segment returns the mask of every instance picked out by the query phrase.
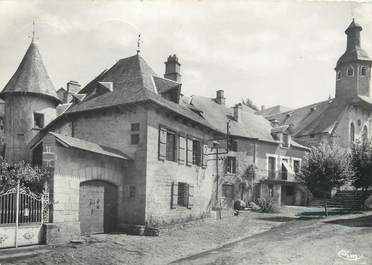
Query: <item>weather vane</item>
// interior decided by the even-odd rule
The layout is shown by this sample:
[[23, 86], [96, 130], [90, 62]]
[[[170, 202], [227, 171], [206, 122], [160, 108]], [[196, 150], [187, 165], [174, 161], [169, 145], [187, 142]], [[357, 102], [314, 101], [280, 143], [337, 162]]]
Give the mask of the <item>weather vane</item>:
[[140, 46], [142, 42], [141, 38], [141, 34], [138, 35], [137, 44], [137, 54], [141, 53], [140, 52]]
[[39, 38], [36, 38], [36, 28], [36, 24], [34, 19], [33, 21], [32, 28], [31, 39], [33, 43], [35, 40], [36, 39], [36, 40]]

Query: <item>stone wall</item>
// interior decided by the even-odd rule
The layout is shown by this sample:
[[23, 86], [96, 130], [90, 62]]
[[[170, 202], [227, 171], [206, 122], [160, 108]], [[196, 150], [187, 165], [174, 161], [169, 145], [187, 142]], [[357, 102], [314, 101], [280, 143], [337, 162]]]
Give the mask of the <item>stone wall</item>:
[[46, 224], [46, 234], [57, 238], [53, 240], [47, 236], [47, 241], [51, 239], [54, 244], [58, 243], [62, 243], [80, 236], [79, 217], [79, 195], [80, 183], [92, 180], [98, 180], [114, 184], [118, 189], [118, 222], [123, 222], [125, 213], [123, 205], [124, 200], [123, 196], [124, 182], [127, 162], [122, 160], [72, 148], [66, 148], [59, 144], [53, 136], [49, 134], [43, 139], [43, 166], [49, 169], [50, 175], [50, 199], [53, 203], [50, 209], [50, 222], [54, 224]]
[[[5, 120], [4, 124], [5, 134], [5, 141], [6, 145], [5, 156], [6, 160], [11, 163], [23, 160], [29, 161], [30, 157], [30, 153], [27, 147], [27, 145], [32, 138], [36, 135], [39, 129], [34, 128], [34, 112], [37, 111], [49, 109], [50, 110], [55, 108], [55, 101], [44, 97], [29, 95], [23, 95], [16, 94], [6, 96], [5, 111]], [[49, 110], [49, 115], [46, 116], [44, 122], [46, 124], [50, 122], [50, 120], [55, 118]]]
[[345, 148], [350, 148], [350, 125], [353, 121], [355, 128], [355, 139], [361, 138], [362, 128], [366, 125], [368, 129], [368, 136], [371, 141], [372, 137], [372, 131], [371, 133], [372, 125], [372, 113], [366, 111], [354, 106], [349, 106], [345, 111], [336, 129], [333, 137], [338, 144]]
[[[148, 115], [148, 123], [147, 132], [148, 136], [147, 149], [147, 153], [146, 208], [146, 221], [151, 224], [155, 224], [160, 225], [181, 222], [202, 217], [208, 214], [213, 204], [213, 193], [215, 182], [215, 176], [213, 173], [215, 169], [214, 156], [208, 157], [208, 164], [206, 169], [195, 165], [190, 166], [171, 161], [160, 161], [158, 158], [159, 134], [159, 126], [164, 126], [172, 130], [177, 133], [183, 133], [198, 138], [205, 143], [213, 138], [212, 134], [205, 129], [175, 117], [171, 114], [167, 115], [163, 110], [155, 111], [149, 110]], [[171, 209], [171, 191], [173, 182], [184, 182], [194, 186], [194, 192], [193, 205], [191, 209], [179, 205], [175, 209]]]

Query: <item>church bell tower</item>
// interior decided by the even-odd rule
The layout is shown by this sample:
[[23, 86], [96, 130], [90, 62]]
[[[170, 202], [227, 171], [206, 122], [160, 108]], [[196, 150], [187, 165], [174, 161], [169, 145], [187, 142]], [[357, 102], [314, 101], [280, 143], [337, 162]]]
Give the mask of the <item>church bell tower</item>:
[[372, 62], [367, 53], [361, 48], [360, 33], [362, 31], [362, 27], [353, 20], [345, 32], [347, 36], [347, 45], [345, 53], [340, 57], [335, 68], [336, 72], [336, 99], [345, 100], [350, 100], [357, 96], [364, 96], [371, 97], [370, 88], [371, 70]]

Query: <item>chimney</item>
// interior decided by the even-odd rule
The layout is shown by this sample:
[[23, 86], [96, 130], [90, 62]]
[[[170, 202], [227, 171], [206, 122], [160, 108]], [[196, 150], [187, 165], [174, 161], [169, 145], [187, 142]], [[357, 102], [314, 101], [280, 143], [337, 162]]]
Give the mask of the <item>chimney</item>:
[[66, 98], [66, 102], [70, 102], [72, 98], [71, 94], [76, 94], [80, 91], [81, 87], [81, 85], [76, 81], [72, 81], [72, 80], [67, 83], [67, 90], [66, 94], [67, 94]]
[[216, 97], [215, 101], [219, 104], [225, 105], [225, 103], [224, 90], [217, 90], [216, 93]]
[[172, 80], [176, 82], [181, 82], [180, 65], [181, 67], [181, 65], [178, 60], [178, 57], [174, 54], [173, 56], [171, 55], [170, 54], [165, 63], [165, 71], [164, 78], [166, 78]]
[[261, 110], [262, 112], [265, 108], [265, 106], [263, 105], [261, 105]]
[[233, 112], [234, 120], [238, 122], [242, 121], [241, 120], [242, 112], [242, 106], [241, 104], [237, 104], [233, 107], [234, 113]]

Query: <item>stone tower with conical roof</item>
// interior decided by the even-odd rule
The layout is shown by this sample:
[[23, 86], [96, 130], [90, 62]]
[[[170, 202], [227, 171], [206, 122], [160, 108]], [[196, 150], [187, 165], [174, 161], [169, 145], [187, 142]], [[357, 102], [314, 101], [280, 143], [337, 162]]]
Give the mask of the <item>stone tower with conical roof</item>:
[[337, 62], [336, 69], [336, 99], [349, 100], [359, 95], [370, 97], [370, 83], [372, 62], [367, 53], [361, 48], [360, 33], [362, 31], [362, 27], [353, 20], [345, 32], [347, 36], [347, 45], [345, 53], [341, 56]]
[[0, 97], [5, 100], [4, 128], [5, 132], [5, 157], [9, 163], [13, 163], [22, 160], [28, 161], [30, 158], [30, 152], [27, 147], [28, 142], [36, 135], [36, 133], [50, 121], [56, 117], [56, 113], [55, 109], [59, 102], [54, 86], [46, 70], [37, 46], [34, 41], [32, 41], [18, 68], [14, 74], [0, 94]]

